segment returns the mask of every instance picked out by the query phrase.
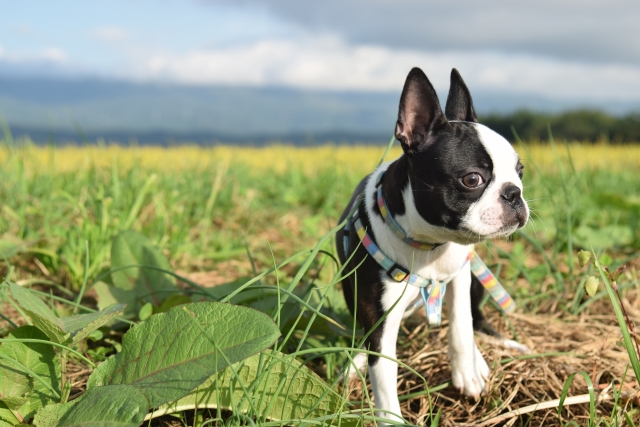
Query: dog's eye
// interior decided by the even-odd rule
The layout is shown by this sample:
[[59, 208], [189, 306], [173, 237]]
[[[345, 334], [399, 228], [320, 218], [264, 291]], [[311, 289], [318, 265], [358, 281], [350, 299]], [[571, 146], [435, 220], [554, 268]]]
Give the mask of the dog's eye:
[[518, 160], [516, 167], [516, 171], [520, 179], [522, 179], [523, 175], [524, 165]]
[[471, 173], [466, 175], [462, 178], [462, 182], [466, 187], [471, 188], [475, 188], [479, 186], [484, 183], [482, 176], [477, 173]]

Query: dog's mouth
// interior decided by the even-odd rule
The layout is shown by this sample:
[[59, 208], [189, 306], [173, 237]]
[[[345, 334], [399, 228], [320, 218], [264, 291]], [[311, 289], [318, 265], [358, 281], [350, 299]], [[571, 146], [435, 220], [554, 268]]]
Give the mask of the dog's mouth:
[[528, 210], [523, 209], [518, 211], [516, 215], [516, 219], [518, 223], [518, 228], [521, 228], [525, 226], [528, 221], [529, 217]]
[[451, 239], [456, 243], [464, 245], [480, 243], [481, 242], [488, 239], [493, 238], [493, 237], [481, 234], [467, 228], [461, 227], [459, 230], [459, 236], [455, 239]]
[[528, 209], [518, 209], [514, 214], [508, 223], [504, 225], [502, 229], [498, 231], [509, 234], [510, 234], [516, 231], [517, 229], [522, 228], [527, 224], [529, 217], [529, 213]]
[[468, 244], [479, 243], [486, 240], [508, 236], [525, 226], [528, 218], [521, 219], [517, 218], [512, 221], [504, 225], [499, 229], [487, 234], [482, 234], [464, 227], [460, 228], [461, 240], [455, 243]]

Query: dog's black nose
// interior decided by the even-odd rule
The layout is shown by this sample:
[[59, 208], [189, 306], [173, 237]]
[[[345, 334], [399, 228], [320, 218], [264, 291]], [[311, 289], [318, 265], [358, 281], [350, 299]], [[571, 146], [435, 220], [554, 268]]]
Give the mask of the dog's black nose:
[[512, 184], [506, 186], [502, 191], [501, 196], [508, 204], [515, 208], [522, 204], [521, 197], [521, 192], [520, 188]]

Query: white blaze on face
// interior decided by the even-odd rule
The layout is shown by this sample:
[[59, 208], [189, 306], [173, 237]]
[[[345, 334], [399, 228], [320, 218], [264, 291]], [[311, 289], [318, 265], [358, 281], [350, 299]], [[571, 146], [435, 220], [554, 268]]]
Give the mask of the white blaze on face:
[[[461, 224], [462, 227], [480, 236], [489, 238], [509, 235], [517, 229], [518, 225], [506, 224], [504, 212], [508, 208], [501, 200], [501, 191], [508, 183], [516, 186], [523, 192], [523, 186], [516, 169], [518, 158], [517, 154], [508, 141], [498, 134], [485, 126], [479, 124], [475, 124], [479, 137], [491, 159], [493, 164], [493, 175], [492, 180], [480, 199], [470, 207]], [[523, 197], [522, 202], [528, 219], [529, 209]]]

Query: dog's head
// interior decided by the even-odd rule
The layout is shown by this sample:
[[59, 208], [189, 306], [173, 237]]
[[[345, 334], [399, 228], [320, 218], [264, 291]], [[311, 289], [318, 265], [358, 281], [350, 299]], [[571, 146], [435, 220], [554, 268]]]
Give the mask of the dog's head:
[[510, 143], [497, 133], [478, 123], [470, 94], [459, 73], [454, 69], [451, 74], [451, 84], [444, 115], [441, 109], [436, 92], [424, 73], [418, 68], [413, 68], [407, 77], [401, 97], [395, 135], [400, 142], [407, 158], [407, 165], [414, 203], [418, 214], [431, 225], [442, 229], [449, 240], [464, 244], [477, 242], [490, 238], [509, 235], [526, 224], [529, 216], [529, 209], [522, 195], [523, 186], [521, 180], [524, 168]]

